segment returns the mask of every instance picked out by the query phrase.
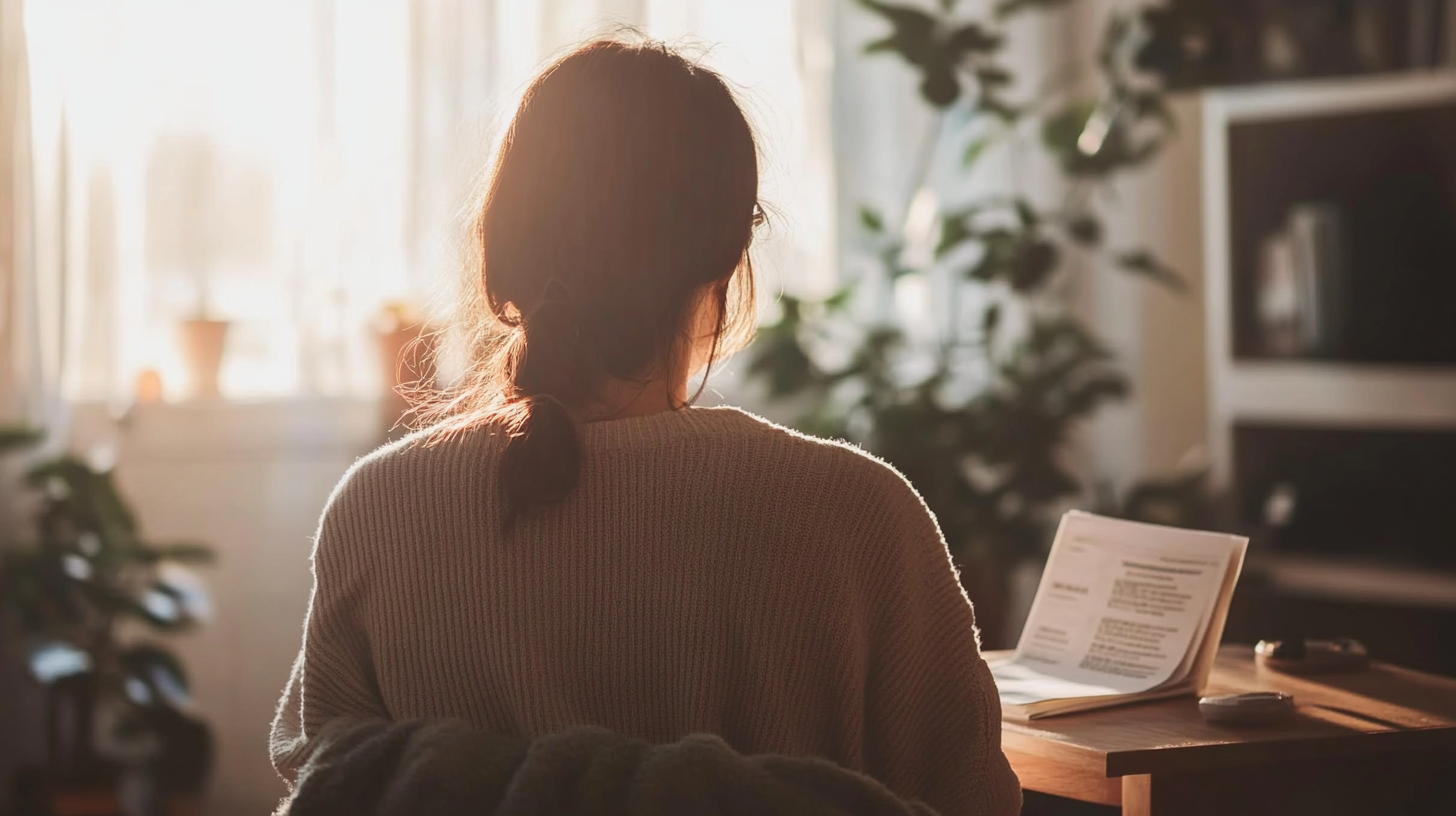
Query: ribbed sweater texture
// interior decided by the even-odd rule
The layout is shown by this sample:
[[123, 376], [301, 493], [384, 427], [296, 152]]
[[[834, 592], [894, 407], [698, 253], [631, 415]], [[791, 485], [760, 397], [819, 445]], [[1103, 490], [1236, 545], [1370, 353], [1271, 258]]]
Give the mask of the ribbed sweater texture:
[[919, 496], [894, 469], [850, 445], [808, 438], [736, 409], [690, 409], [578, 426], [583, 454], [579, 485], [564, 502], [524, 518], [503, 534], [496, 477], [505, 437], [488, 425], [433, 444], [420, 434], [385, 447], [359, 461], [340, 482], [323, 513], [313, 554], [314, 586], [300, 651], [273, 724], [270, 750], [276, 769], [291, 781], [322, 726], [335, 717], [454, 718], [497, 733], [533, 737], [590, 724], [655, 743], [671, 743], [693, 733], [717, 734], [739, 753], [822, 757], [876, 778], [901, 797], [922, 800], [945, 814], [1017, 814], [1021, 789], [1000, 748], [1000, 708], [992, 678], [979, 652], [971, 605], [961, 589], [938, 527]]

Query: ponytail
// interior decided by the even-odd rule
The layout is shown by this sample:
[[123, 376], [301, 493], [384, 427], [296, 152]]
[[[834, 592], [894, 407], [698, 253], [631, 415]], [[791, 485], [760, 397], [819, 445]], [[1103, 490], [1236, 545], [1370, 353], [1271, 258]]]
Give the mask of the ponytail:
[[548, 393], [523, 398], [508, 408], [507, 412], [515, 415], [508, 425], [509, 435], [499, 468], [500, 493], [505, 503], [502, 530], [510, 530], [520, 517], [562, 500], [574, 490], [578, 481], [581, 456], [581, 445], [571, 413], [560, 400]]

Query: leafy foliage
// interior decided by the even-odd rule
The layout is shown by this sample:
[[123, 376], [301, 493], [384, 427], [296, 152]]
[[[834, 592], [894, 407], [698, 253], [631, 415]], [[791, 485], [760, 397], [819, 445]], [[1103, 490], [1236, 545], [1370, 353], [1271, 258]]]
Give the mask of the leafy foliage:
[[920, 92], [923, 98], [935, 108], [948, 108], [961, 98], [969, 72], [983, 97], [995, 101], [994, 91], [1009, 82], [1011, 75], [991, 58], [1003, 47], [1003, 37], [999, 32], [976, 22], [954, 23], [947, 13], [949, 9], [944, 5], [940, 14], [916, 7], [877, 0], [855, 0], [859, 5], [885, 19], [892, 27], [888, 35], [865, 46], [866, 53], [893, 53], [921, 72]]
[[[98, 470], [74, 456], [63, 455], [36, 463], [26, 471], [26, 482], [40, 495], [32, 541], [7, 542], [0, 565], [0, 599], [7, 617], [19, 628], [26, 660], [36, 681], [49, 686], [81, 680], [95, 698], [88, 710], [99, 704], [121, 707], [120, 727], [135, 731], [158, 706], [181, 710], [188, 704], [187, 676], [179, 660], [160, 643], [122, 641], [122, 627], [130, 622], [160, 635], [185, 631], [197, 622], [206, 602], [192, 586], [177, 583], [181, 564], [207, 564], [214, 557], [210, 548], [193, 543], [153, 544], [142, 539], [134, 516], [118, 490], [111, 472]], [[39, 441], [41, 435], [28, 429], [0, 429], [0, 442], [18, 440], [11, 450]]]
[[43, 434], [36, 429], [21, 427], [0, 427], [0, 453], [24, 449], [36, 444], [42, 440]]
[[1151, 523], [1194, 528], [1210, 528], [1217, 525], [1220, 509], [1209, 488], [1207, 471], [1194, 470], [1189, 472], [1138, 482], [1120, 500], [1108, 485], [1099, 485], [1097, 502], [1094, 506], [1096, 512]]
[[[929, 253], [911, 254], [896, 222], [865, 206], [859, 220], [882, 274], [866, 276], [826, 301], [783, 297], [781, 314], [750, 350], [749, 374], [763, 383], [770, 397], [805, 406], [799, 425], [804, 431], [853, 439], [893, 463], [922, 492], [958, 556], [1003, 561], [1042, 555], [1050, 525], [1059, 506], [1092, 493], [1068, 464], [1067, 445], [1077, 425], [1129, 392], [1130, 384], [1109, 353], [1074, 315], [1064, 295], [1068, 279], [1089, 267], [1112, 267], [1177, 289], [1180, 277], [1143, 249], [1112, 249], [1090, 192], [1155, 155], [1175, 125], [1158, 88], [1133, 70], [1139, 16], [1119, 13], [1110, 20], [1099, 57], [1105, 89], [1098, 99], [1065, 99], [1053, 89], [1044, 100], [1014, 101], [1015, 77], [1001, 62], [1005, 21], [1021, 12], [1057, 10], [1066, 0], [1003, 0], [988, 21], [968, 21], [958, 16], [954, 0], [932, 7], [854, 0], [889, 25], [889, 33], [864, 47], [867, 54], [893, 54], [920, 73], [919, 94], [936, 113], [959, 107], [964, 115], [935, 118], [913, 187], [924, 188], [936, 152], [958, 144], [961, 172], [970, 172], [997, 140], [1033, 134], [1068, 182], [1065, 200], [1049, 208], [1003, 190], [938, 214], [938, 231]], [[935, 336], [895, 319], [867, 324], [853, 305], [887, 299], [886, 282], [950, 271], [952, 314]], [[1181, 484], [1179, 489], [1134, 488], [1129, 501], [1190, 500], [1199, 485]], [[971, 138], [947, 141], [945, 129], [960, 121]], [[1033, 119], [1030, 129], [1006, 127]]]

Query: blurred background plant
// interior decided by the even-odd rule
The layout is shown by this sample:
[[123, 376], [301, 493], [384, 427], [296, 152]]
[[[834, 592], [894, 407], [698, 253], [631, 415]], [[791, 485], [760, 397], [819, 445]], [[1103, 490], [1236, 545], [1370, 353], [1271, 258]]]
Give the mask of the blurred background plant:
[[[184, 566], [210, 563], [212, 550], [196, 543], [155, 544], [145, 541], [110, 472], [68, 454], [31, 464], [24, 479], [33, 490], [34, 529], [10, 532], [0, 562], [0, 589], [7, 637], [35, 681], [44, 689], [48, 767], [28, 777], [29, 799], [42, 799], [57, 811], [67, 796], [103, 801], [129, 799], [131, 813], [160, 813], [197, 798], [210, 761], [210, 739], [206, 727], [193, 717], [186, 670], [176, 654], [156, 637], [184, 632], [208, 617], [210, 603], [202, 583]], [[27, 428], [0, 428], [0, 453], [14, 453], [38, 444], [43, 434]]]
[[[889, 34], [864, 46], [865, 54], [893, 54], [918, 73], [920, 98], [934, 113], [913, 164], [909, 198], [896, 213], [861, 207], [859, 220], [873, 268], [825, 299], [783, 296], [777, 321], [765, 326], [750, 351], [749, 376], [762, 383], [770, 399], [786, 401], [801, 409], [798, 427], [811, 434], [850, 439], [892, 463], [914, 484], [936, 515], [967, 582], [989, 642], [999, 645], [1007, 575], [1018, 565], [1043, 559], [1059, 511], [1074, 501], [1107, 513], [1178, 525], [1207, 521], [1209, 501], [1200, 471], [1135, 484], [1122, 499], [1107, 483], [1093, 485], [1076, 471], [1068, 448], [1080, 423], [1130, 392], [1129, 378], [1073, 308], [1078, 278], [1110, 267], [1180, 291], [1181, 277], [1142, 248], [1108, 246], [1100, 208], [1114, 179], [1149, 162], [1175, 130], [1160, 79], [1137, 68], [1149, 44], [1146, 9], [1112, 12], [1100, 46], [1100, 92], [1086, 97], [1052, 86], [1023, 101], [1012, 97], [1019, 84], [1007, 58], [1007, 23], [1017, 15], [1068, 6], [1068, 0], [1002, 0], [987, 20], [969, 20], [952, 0], [932, 8], [869, 0], [855, 2], [890, 25]], [[1045, 206], [1020, 189], [985, 189], [957, 201], [935, 169], [953, 165], [962, 181], [998, 143], [1020, 151], [1039, 144], [1061, 180], [1058, 199]], [[897, 314], [892, 304], [908, 281], [933, 294], [931, 316]]]

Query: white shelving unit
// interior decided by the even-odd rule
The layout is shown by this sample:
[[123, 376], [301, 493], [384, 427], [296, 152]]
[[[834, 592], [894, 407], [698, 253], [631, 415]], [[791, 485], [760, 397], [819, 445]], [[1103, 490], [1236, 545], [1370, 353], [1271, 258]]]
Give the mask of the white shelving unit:
[[1276, 421], [1282, 424], [1335, 427], [1456, 429], [1456, 369], [1336, 363], [1310, 360], [1237, 360], [1233, 353], [1229, 130], [1237, 124], [1315, 118], [1456, 103], [1456, 72], [1444, 71], [1422, 74], [1310, 81], [1207, 92], [1200, 99], [1202, 185], [1204, 196], [1202, 227], [1207, 327], [1206, 342], [1210, 462], [1217, 484], [1227, 484], [1232, 470], [1232, 429], [1238, 421]]

